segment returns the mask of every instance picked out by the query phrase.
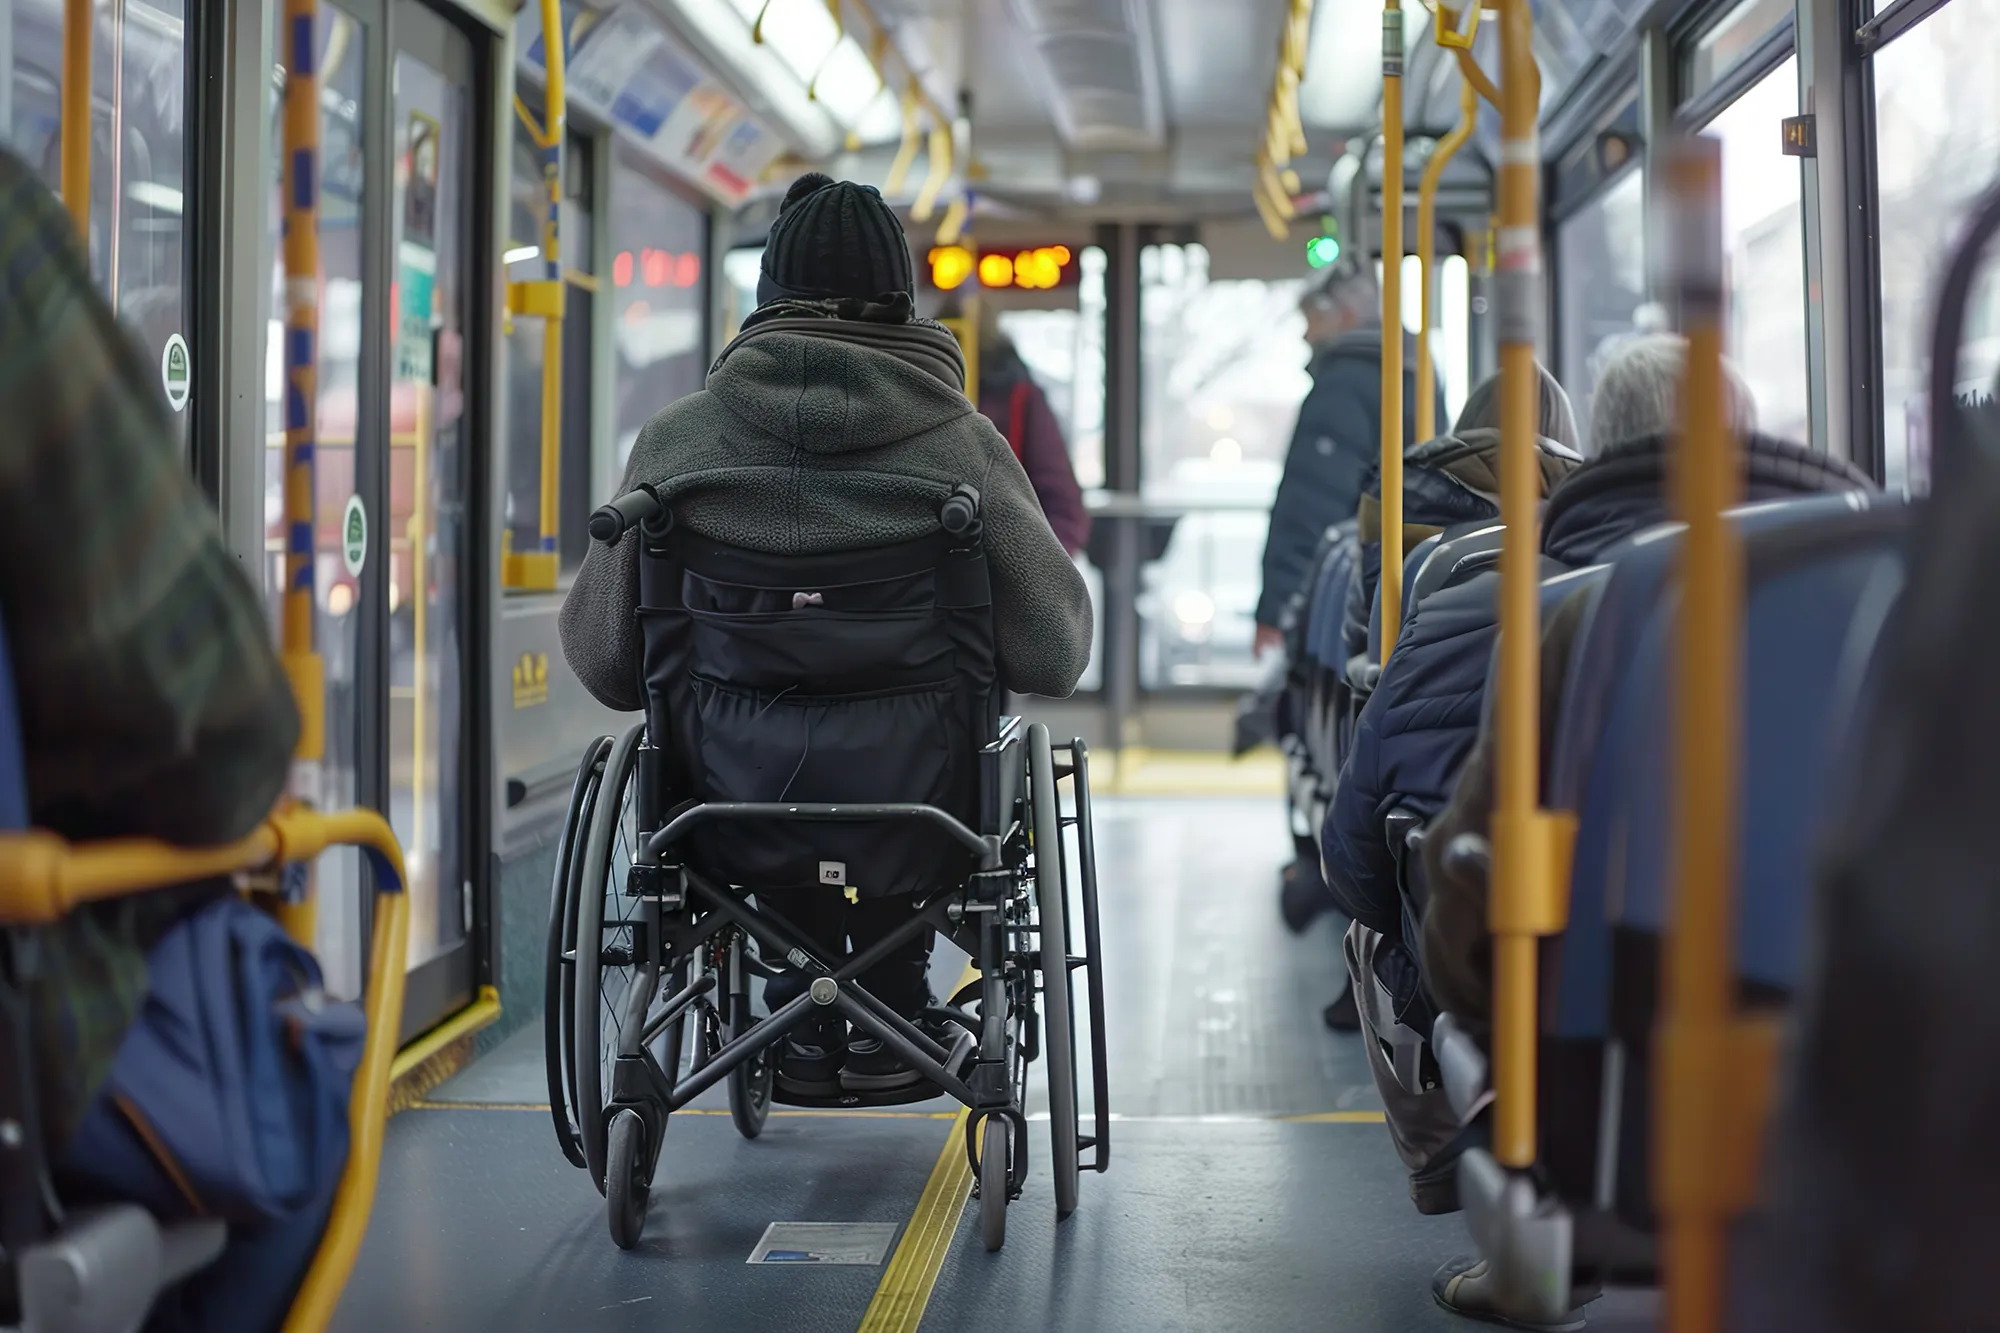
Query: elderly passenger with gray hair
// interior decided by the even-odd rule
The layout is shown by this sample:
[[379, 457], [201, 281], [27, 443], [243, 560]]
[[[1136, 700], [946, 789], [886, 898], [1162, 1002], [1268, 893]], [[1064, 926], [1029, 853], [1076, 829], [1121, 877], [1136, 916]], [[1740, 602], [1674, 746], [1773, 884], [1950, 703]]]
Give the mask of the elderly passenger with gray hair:
[[[1570, 569], [1600, 562], [1620, 541], [1669, 518], [1668, 459], [1678, 433], [1686, 344], [1678, 335], [1656, 334], [1633, 339], [1607, 364], [1596, 386], [1591, 415], [1591, 460], [1571, 474], [1551, 495], [1542, 529], [1546, 571]], [[1485, 874], [1445, 863], [1440, 852], [1467, 831], [1490, 836], [1495, 756], [1493, 734], [1483, 726], [1458, 775], [1451, 801], [1430, 827], [1423, 852], [1429, 899], [1421, 930], [1422, 978], [1436, 1007], [1481, 1032], [1491, 1014], [1491, 955]], [[1744, 503], [1871, 489], [1873, 483], [1846, 462], [1756, 432], [1755, 405], [1739, 374], [1725, 364], [1725, 410], [1742, 443]], [[1589, 603], [1580, 593], [1558, 603], [1545, 622], [1541, 655], [1541, 709], [1544, 751], [1559, 712], [1572, 646]], [[1433, 1279], [1433, 1296], [1446, 1307], [1474, 1317], [1492, 1317], [1495, 1306], [1484, 1263], [1465, 1258], [1446, 1265]], [[1418, 1132], [1439, 1108], [1425, 1105], [1410, 1108]], [[1482, 678], [1494, 630], [1489, 629], [1476, 651]], [[1576, 1317], [1554, 1327], [1580, 1327]], [[1426, 602], [1419, 619], [1430, 617], [1433, 607]]]

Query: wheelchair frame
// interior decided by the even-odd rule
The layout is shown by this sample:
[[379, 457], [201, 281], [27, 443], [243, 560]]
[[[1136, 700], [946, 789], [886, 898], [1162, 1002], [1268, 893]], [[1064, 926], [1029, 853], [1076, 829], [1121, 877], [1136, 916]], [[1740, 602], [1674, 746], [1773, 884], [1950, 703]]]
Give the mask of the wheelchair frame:
[[[1080, 1171], [1108, 1169], [1110, 1125], [1099, 913], [1086, 746], [1080, 739], [1056, 746], [1044, 725], [1007, 717], [979, 754], [979, 830], [937, 806], [911, 803], [683, 802], [668, 808], [664, 751], [650, 743], [645, 723], [590, 744], [579, 769], [554, 878], [546, 963], [545, 1056], [559, 1147], [606, 1195], [612, 1239], [623, 1249], [637, 1244], [669, 1117], [726, 1079], [738, 1132], [755, 1139], [772, 1101], [808, 1106], [883, 1106], [949, 1095], [967, 1108], [965, 1148], [979, 1186], [982, 1240], [990, 1251], [1004, 1244], [1006, 1205], [1024, 1190], [1029, 1152], [1025, 1099], [1028, 1067], [1048, 1048], [1051, 1142], [1058, 1218], [1075, 1210]], [[909, 919], [864, 949], [833, 956], [812, 943], [776, 909], [750, 903], [756, 888], [723, 885], [678, 857], [681, 844], [696, 829], [747, 820], [823, 823], [928, 823], [970, 853], [975, 867], [962, 882], [912, 899]], [[916, 1088], [809, 1098], [772, 1088], [772, 1048], [800, 1026], [834, 1017], [875, 1038], [920, 1077]], [[925, 930], [943, 935], [970, 953], [979, 977], [924, 1016], [952, 1034], [947, 1045], [881, 1002], [856, 978]], [[1086, 972], [1094, 1118], [1087, 1135], [1079, 1112], [1073, 970]], [[638, 491], [593, 517], [593, 536], [614, 545], [628, 526], [666, 521], [658, 498]], [[608, 1091], [599, 1081], [606, 1058], [600, 1027], [607, 967], [632, 967]], [[807, 991], [762, 1018], [751, 1015], [750, 975], [772, 978], [787, 969], [808, 975]], [[621, 886], [609, 861], [630, 784], [641, 837]], [[1071, 953], [1070, 867], [1063, 831], [1078, 830], [1077, 881], [1084, 952]], [[603, 908], [615, 893], [637, 905], [636, 919], [609, 922]], [[689, 1018], [700, 1020], [687, 1073], [679, 1070]], [[1072, 785], [1075, 814], [1063, 815], [1057, 784]], [[583, 966], [595, 937], [598, 967]]]

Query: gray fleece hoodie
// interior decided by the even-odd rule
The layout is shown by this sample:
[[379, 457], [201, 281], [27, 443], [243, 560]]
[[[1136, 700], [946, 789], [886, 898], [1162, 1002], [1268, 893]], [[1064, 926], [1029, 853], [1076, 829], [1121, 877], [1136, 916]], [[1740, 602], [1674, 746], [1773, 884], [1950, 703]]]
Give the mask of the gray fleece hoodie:
[[[674, 505], [675, 518], [702, 536], [766, 554], [819, 554], [894, 544], [937, 531], [939, 507], [956, 484], [971, 484], [981, 495], [1002, 683], [1015, 692], [1064, 697], [1071, 693], [1089, 658], [1093, 613], [1085, 583], [1050, 529], [1024, 470], [999, 432], [964, 397], [964, 364], [954, 337], [940, 325], [873, 306], [798, 303], [761, 309], [719, 357], [703, 389], [664, 408], [641, 429], [620, 492], [648, 482]], [[637, 532], [611, 550], [593, 542], [559, 615], [564, 656], [587, 689], [606, 707], [626, 712], [641, 709]]]

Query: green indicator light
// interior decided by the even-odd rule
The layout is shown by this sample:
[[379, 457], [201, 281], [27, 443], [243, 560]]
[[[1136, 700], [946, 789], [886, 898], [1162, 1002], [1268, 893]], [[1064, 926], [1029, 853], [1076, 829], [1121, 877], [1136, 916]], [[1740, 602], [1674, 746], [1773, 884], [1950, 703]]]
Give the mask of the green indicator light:
[[1332, 237], [1323, 235], [1315, 237], [1308, 242], [1306, 248], [1306, 255], [1309, 266], [1316, 269], [1324, 267], [1334, 262], [1340, 254], [1340, 246], [1338, 241]]

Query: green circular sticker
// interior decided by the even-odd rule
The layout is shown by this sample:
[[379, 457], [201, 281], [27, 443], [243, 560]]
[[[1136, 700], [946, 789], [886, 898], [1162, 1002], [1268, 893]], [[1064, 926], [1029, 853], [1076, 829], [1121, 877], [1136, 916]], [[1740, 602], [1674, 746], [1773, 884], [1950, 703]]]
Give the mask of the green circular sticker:
[[176, 414], [185, 408], [191, 392], [191, 367], [188, 345], [180, 333], [174, 333], [167, 339], [162, 355], [161, 370], [163, 383], [168, 403]]
[[358, 578], [364, 565], [367, 551], [367, 523], [364, 503], [358, 494], [353, 494], [346, 503], [342, 523], [342, 539], [341, 546], [344, 565], [350, 577]]

